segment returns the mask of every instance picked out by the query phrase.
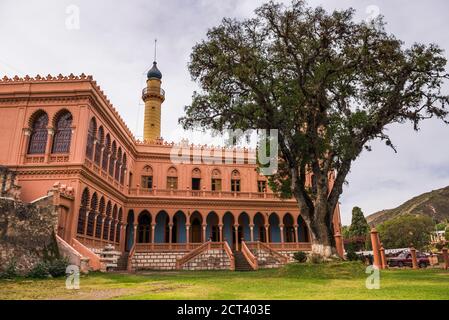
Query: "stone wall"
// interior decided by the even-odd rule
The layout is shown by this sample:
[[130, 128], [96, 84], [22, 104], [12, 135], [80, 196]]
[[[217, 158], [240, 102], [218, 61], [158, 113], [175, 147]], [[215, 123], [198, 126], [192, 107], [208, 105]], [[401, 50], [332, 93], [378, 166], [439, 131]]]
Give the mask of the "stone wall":
[[182, 257], [188, 253], [186, 252], [135, 252], [131, 262], [132, 269], [137, 271], [142, 270], [176, 270], [176, 260]]
[[230, 270], [230, 262], [229, 258], [226, 253], [223, 249], [213, 249], [205, 251], [193, 259], [188, 262], [183, 266], [183, 270]]
[[57, 225], [58, 215], [51, 196], [40, 199], [31, 204], [27, 204], [10, 198], [0, 198], [0, 272], [6, 268], [13, 262], [15, 262], [18, 272], [22, 274], [26, 273], [37, 263], [45, 259], [59, 256], [58, 248], [55, 236], [55, 229]]
[[[138, 271], [141, 270], [176, 270], [176, 260], [188, 254], [188, 252], [135, 252], [131, 262], [132, 270]], [[185, 264], [182, 269], [185, 270], [230, 270], [230, 261], [225, 251], [220, 249], [211, 249], [202, 253]]]
[[283, 264], [275, 257], [267, 251], [266, 250], [258, 249], [251, 249], [252, 253], [256, 256], [258, 263], [258, 265], [260, 269], [269, 268], [278, 268], [282, 266]]

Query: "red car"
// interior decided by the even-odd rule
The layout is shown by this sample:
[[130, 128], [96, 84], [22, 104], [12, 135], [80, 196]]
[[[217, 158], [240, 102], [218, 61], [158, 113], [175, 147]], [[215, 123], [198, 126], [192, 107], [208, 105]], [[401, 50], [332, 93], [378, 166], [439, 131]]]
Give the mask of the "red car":
[[[389, 267], [403, 267], [405, 266], [412, 267], [412, 260], [411, 253], [409, 252], [403, 252], [398, 255], [399, 256], [393, 257], [388, 259], [388, 263]], [[425, 268], [430, 265], [430, 261], [426, 255], [419, 253], [417, 253], [417, 261], [419, 268]]]

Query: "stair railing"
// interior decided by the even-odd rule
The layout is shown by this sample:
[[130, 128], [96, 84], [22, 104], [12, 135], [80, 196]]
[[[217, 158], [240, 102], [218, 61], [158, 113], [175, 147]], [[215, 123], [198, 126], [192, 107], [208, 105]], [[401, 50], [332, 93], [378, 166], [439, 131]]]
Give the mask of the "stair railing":
[[241, 245], [242, 253], [250, 265], [253, 270], [257, 270], [258, 268], [258, 262], [257, 258], [246, 245], [245, 241], [242, 240]]
[[133, 271], [132, 268], [132, 260], [135, 253], [136, 248], [136, 244], [134, 242], [133, 245], [130, 251], [128, 256], [127, 269], [129, 272]]
[[267, 244], [259, 241], [258, 244], [258, 248], [262, 247], [263, 248], [269, 252], [271, 254], [277, 257], [277, 258], [281, 261], [279, 262], [288, 263], [289, 259], [287, 256], [285, 256], [277, 251], [273, 249]]
[[225, 251], [230, 261], [230, 270], [233, 271], [235, 270], [235, 258], [231, 248], [230, 247], [227, 241], [224, 241], [223, 244], [224, 251]]
[[176, 269], [180, 270], [185, 263], [186, 265], [186, 263], [205, 251], [209, 250], [211, 245], [211, 240], [209, 240], [197, 248], [193, 250], [184, 256], [176, 260]]

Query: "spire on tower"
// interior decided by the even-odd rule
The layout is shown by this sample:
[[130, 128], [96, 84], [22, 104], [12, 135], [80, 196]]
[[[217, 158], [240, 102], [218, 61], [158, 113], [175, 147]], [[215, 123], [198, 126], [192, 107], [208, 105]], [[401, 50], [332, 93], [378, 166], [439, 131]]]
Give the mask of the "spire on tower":
[[154, 60], [152, 61], [156, 62], [157, 60], [157, 38], [155, 38], [154, 54]]

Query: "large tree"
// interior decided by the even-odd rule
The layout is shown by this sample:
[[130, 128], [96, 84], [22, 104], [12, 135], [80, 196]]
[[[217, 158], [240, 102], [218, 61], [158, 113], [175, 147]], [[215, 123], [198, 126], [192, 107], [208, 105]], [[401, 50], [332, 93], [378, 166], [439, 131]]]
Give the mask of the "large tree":
[[352, 237], [365, 237], [369, 235], [370, 228], [363, 213], [363, 212], [360, 207], [354, 207], [352, 211], [352, 219], [351, 224], [349, 228], [349, 235]]
[[[313, 252], [326, 256], [336, 254], [332, 218], [352, 163], [365, 148], [369, 150], [369, 142], [375, 139], [384, 140], [389, 147], [395, 148], [386, 131], [386, 126], [396, 123], [412, 122], [416, 131], [421, 120], [433, 117], [446, 119], [448, 98], [440, 93], [444, 78], [448, 77], [445, 71], [446, 61], [439, 46], [418, 44], [405, 48], [402, 42], [386, 32], [381, 17], [370, 23], [354, 21], [352, 9], [327, 13], [322, 7], [310, 8], [302, 1], [294, 1], [288, 6], [271, 2], [256, 9], [254, 18], [242, 20], [224, 18], [220, 25], [209, 30], [206, 39], [194, 46], [189, 65], [191, 76], [199, 85], [202, 91], [194, 93], [191, 105], [186, 107], [186, 116], [179, 120], [186, 129], [195, 126], [217, 130], [230, 129], [278, 129], [280, 167], [278, 173], [270, 179], [271, 186], [285, 196], [291, 195], [296, 198], [302, 216], [311, 231]], [[312, 188], [306, 178], [312, 174], [317, 185]]]

